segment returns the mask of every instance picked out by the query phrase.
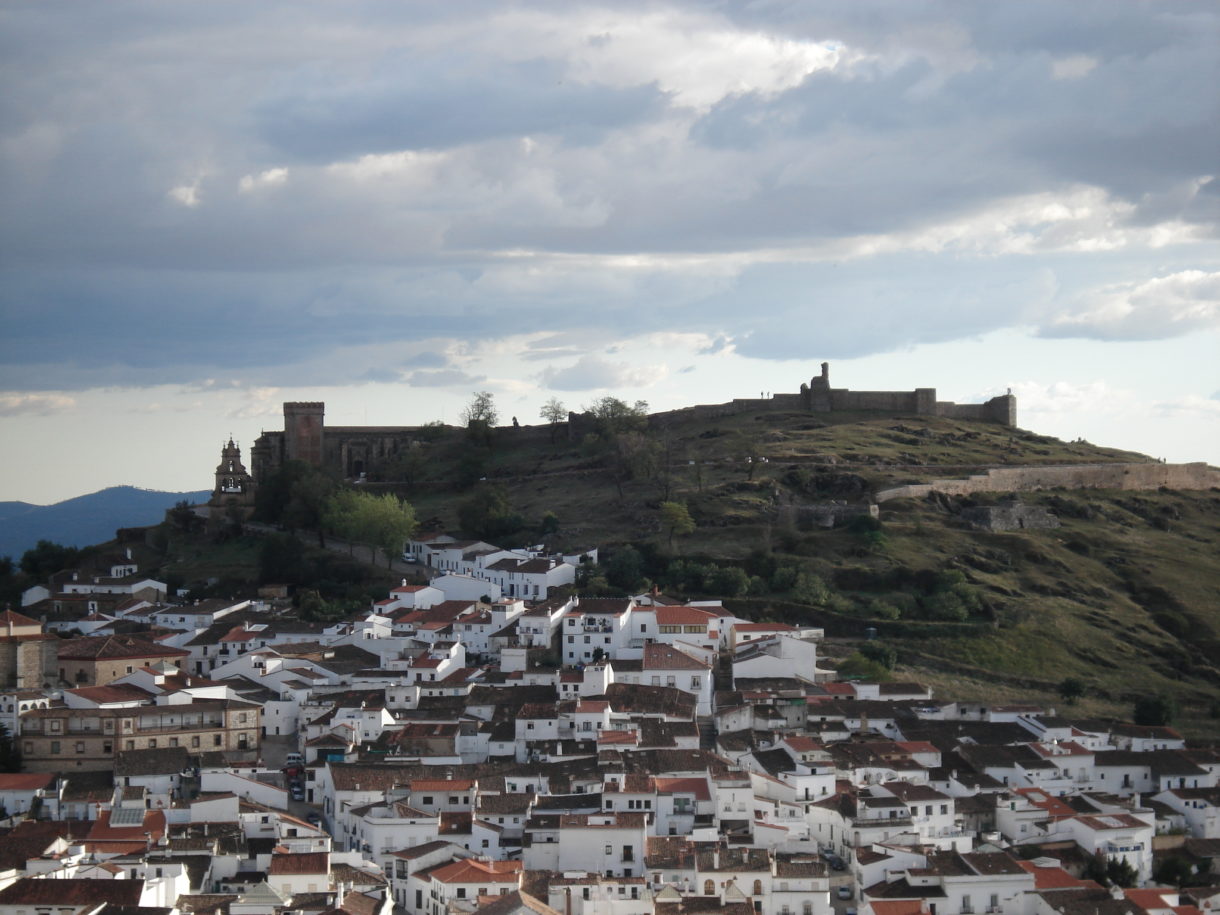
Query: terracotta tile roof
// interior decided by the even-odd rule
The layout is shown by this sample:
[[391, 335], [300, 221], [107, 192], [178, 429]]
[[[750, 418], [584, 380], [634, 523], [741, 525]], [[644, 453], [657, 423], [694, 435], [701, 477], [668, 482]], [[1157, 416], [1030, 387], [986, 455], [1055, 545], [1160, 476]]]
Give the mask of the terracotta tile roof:
[[110, 685], [82, 687], [70, 689], [65, 691], [93, 703], [106, 704], [119, 702], [146, 701], [153, 698], [153, 694], [141, 688], [128, 684], [114, 684]]
[[671, 646], [659, 643], [647, 643], [644, 648], [643, 665], [643, 670], [694, 670], [705, 671], [710, 669], [710, 665], [687, 654]]
[[0, 628], [6, 627], [10, 625], [17, 627], [25, 627], [36, 626], [41, 628], [41, 622], [8, 609], [0, 613]]
[[113, 635], [76, 638], [62, 642], [58, 647], [58, 655], [59, 659], [80, 660], [100, 660], [124, 658], [185, 657], [190, 653], [183, 649], [169, 648], [147, 640], [127, 635]]
[[272, 876], [284, 875], [325, 874], [330, 875], [330, 855], [326, 852], [312, 852], [306, 853], [272, 854], [268, 872]]
[[686, 606], [659, 606], [654, 609], [658, 625], [706, 625], [717, 619], [717, 615], [703, 609]]
[[105, 903], [115, 905], [138, 906], [144, 887], [143, 880], [87, 879], [78, 878], [52, 879], [21, 878], [0, 892], [0, 906], [60, 906]]
[[482, 861], [475, 859], [462, 859], [435, 868], [429, 871], [429, 875], [440, 882], [452, 884], [471, 883], [517, 883], [523, 866], [521, 861], [506, 860], [502, 861]]
[[54, 782], [56, 775], [52, 773], [0, 773], [0, 791], [30, 791], [48, 787]]
[[697, 777], [667, 778], [656, 777], [655, 783], [658, 794], [693, 794], [697, 800], [710, 800], [710, 795], [706, 779]]

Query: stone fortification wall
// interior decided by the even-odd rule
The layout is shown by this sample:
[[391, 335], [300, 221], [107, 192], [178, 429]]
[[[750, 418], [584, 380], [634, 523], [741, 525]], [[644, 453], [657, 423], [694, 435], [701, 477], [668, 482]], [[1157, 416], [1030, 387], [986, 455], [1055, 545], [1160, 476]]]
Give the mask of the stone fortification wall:
[[1020, 492], [1055, 488], [1074, 489], [1147, 490], [1163, 487], [1181, 490], [1204, 490], [1220, 486], [1220, 470], [1201, 462], [1185, 464], [1131, 464], [1127, 463], [1012, 467], [993, 468], [984, 473], [961, 479], [936, 480], [928, 483], [901, 486], [877, 492], [874, 499], [879, 503], [898, 498], [920, 498], [933, 491], [953, 495], [964, 495], [980, 492]]
[[[652, 423], [662, 425], [670, 421], [688, 419], [706, 420], [746, 413], [789, 412], [816, 413], [853, 412], [928, 415], [971, 421], [991, 422], [1011, 426], [1016, 426], [1016, 398], [1010, 394], [995, 397], [982, 404], [961, 404], [937, 400], [935, 388], [918, 388], [908, 391], [860, 391], [830, 387], [828, 363], [822, 363], [820, 375], [801, 385], [799, 392], [777, 394], [763, 398], [738, 398], [726, 403], [711, 405], [700, 405], [652, 415]], [[583, 432], [575, 426], [570, 426], [570, 435], [577, 440]]]

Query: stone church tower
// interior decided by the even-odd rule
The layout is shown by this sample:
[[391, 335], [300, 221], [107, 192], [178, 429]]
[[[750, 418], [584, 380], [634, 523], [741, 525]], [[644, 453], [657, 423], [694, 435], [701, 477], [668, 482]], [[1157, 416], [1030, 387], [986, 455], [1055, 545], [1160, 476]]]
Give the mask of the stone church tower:
[[242, 462], [240, 449], [231, 438], [222, 449], [221, 460], [215, 471], [215, 485], [208, 504], [213, 510], [213, 516], [227, 517], [236, 520], [243, 520], [253, 513], [255, 490], [254, 481]]

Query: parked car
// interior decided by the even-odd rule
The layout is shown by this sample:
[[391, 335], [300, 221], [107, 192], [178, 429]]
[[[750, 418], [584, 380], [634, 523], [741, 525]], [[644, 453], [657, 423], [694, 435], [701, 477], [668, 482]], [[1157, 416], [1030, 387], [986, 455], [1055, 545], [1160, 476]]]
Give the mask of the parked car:
[[285, 762], [286, 766], [299, 766], [304, 764], [304, 756], [299, 752], [290, 752], [286, 755]]
[[304, 786], [299, 783], [293, 783], [290, 789], [290, 795], [292, 800], [299, 801], [304, 801], [305, 797], [305, 791]]
[[844, 870], [846, 866], [844, 861], [836, 854], [828, 852], [823, 854], [823, 856], [833, 871], [840, 871]]
[[837, 890], [837, 897], [841, 900], [849, 900], [853, 898], [853, 891], [851, 886], [846, 884], [838, 886]]

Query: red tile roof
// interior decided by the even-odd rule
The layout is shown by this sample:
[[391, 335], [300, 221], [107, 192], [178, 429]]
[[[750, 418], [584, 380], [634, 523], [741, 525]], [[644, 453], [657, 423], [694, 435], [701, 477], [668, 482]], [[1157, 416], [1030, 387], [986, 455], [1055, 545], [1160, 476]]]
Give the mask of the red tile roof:
[[326, 852], [314, 852], [308, 853], [272, 854], [268, 873], [273, 876], [284, 875], [325, 874], [329, 876], [330, 870], [330, 855]]

